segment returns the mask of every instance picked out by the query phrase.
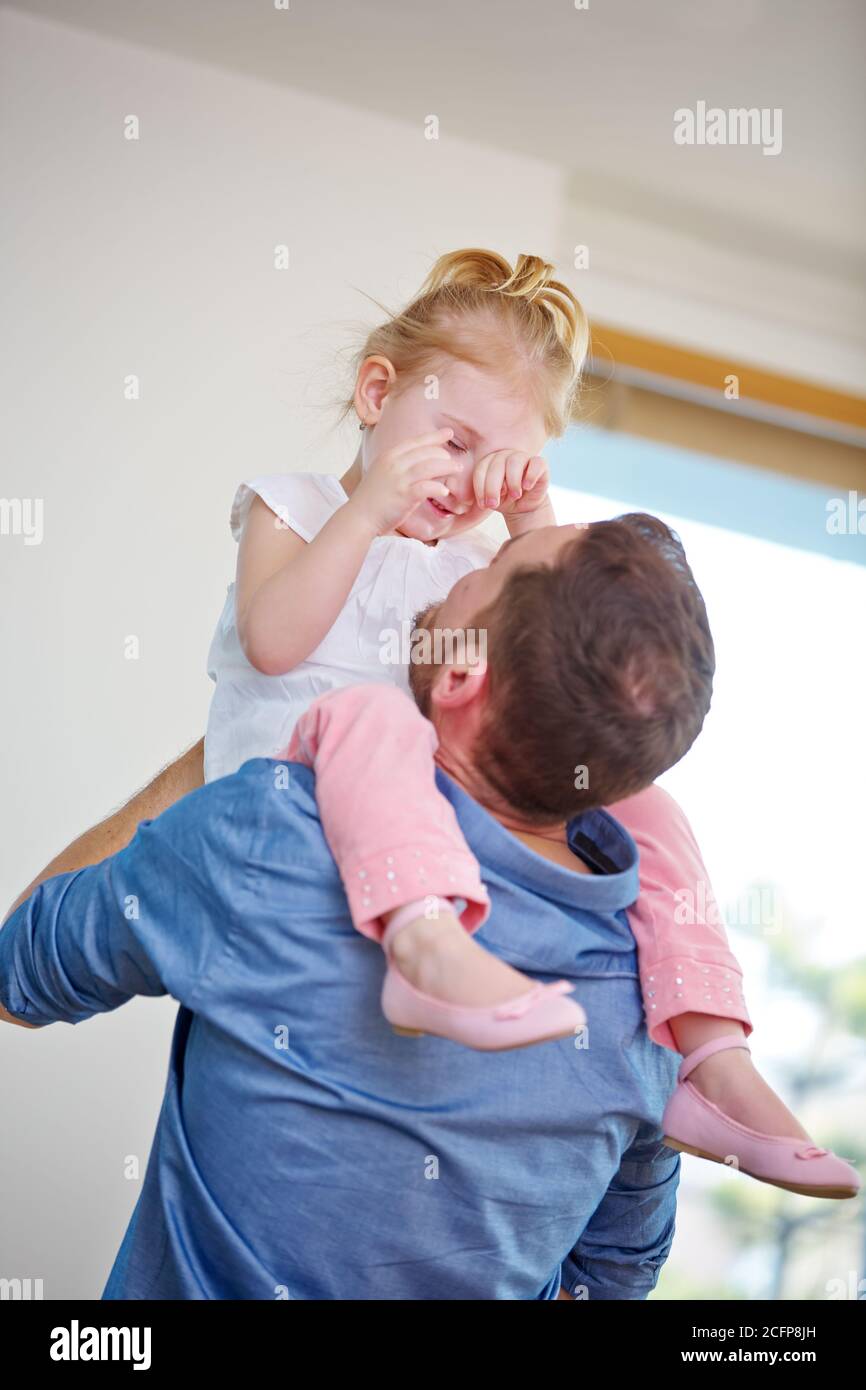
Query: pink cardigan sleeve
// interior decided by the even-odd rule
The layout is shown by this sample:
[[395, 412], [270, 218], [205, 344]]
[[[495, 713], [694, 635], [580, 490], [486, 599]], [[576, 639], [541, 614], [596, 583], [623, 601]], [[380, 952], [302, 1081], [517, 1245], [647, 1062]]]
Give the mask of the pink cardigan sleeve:
[[689, 822], [675, 799], [655, 784], [635, 796], [607, 808], [631, 833], [639, 849], [640, 894], [627, 916], [637, 943], [640, 976], [649, 1034], [659, 1044], [677, 1050], [668, 1019], [688, 1011], [741, 1020], [748, 1035], [753, 1029], [743, 996], [741, 967], [730, 949], [723, 920], [714, 895], [707, 870]]
[[460, 919], [469, 931], [479, 927], [489, 914], [489, 902], [478, 865], [461, 832], [453, 808], [435, 785], [436, 732], [408, 695], [391, 685], [369, 684], [337, 690], [316, 700], [299, 720], [287, 751], [288, 758], [315, 769], [316, 795], [323, 829], [342, 877], [354, 925], [361, 932], [378, 940], [382, 933], [381, 915], [416, 899], [438, 896], [465, 900]]

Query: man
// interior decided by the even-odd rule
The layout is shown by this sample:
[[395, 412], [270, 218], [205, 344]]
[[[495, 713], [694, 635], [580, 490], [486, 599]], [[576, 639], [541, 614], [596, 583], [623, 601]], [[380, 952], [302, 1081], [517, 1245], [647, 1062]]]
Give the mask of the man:
[[[531, 976], [571, 978], [590, 1023], [582, 1036], [497, 1054], [478, 1053], [432, 1037], [409, 1042], [392, 1034], [377, 1007], [384, 962], [377, 947], [353, 930], [339, 876], [321, 831], [311, 770], [262, 758], [180, 800], [105, 862], [43, 882], [0, 929], [0, 1018], [27, 1025], [81, 1021], [137, 995], [169, 993], [180, 1002], [166, 1093], [142, 1191], [104, 1294], [106, 1298], [551, 1299], [564, 1287], [577, 1297], [642, 1299], [652, 1289], [672, 1240], [679, 1159], [661, 1143], [659, 1123], [678, 1059], [647, 1038], [626, 909], [638, 895], [637, 854], [631, 837], [608, 815], [581, 806], [615, 801], [648, 784], [691, 746], [709, 704], [714, 658], [703, 605], [678, 542], [659, 521], [638, 517], [530, 533], [506, 545], [488, 570], [465, 576], [427, 619], [444, 628], [483, 624], [489, 633], [487, 669], [413, 667], [415, 691], [439, 738], [437, 781], [481, 865], [493, 911], [481, 934], [487, 947]], [[573, 776], [575, 763], [589, 767], [590, 792]]]

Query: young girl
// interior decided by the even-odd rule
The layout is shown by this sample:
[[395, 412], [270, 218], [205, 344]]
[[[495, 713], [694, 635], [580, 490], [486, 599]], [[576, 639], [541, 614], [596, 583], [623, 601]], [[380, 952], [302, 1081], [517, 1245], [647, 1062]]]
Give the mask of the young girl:
[[[414, 614], [445, 596], [459, 578], [488, 564], [498, 544], [476, 527], [491, 511], [500, 511], [512, 536], [553, 523], [542, 446], [568, 424], [589, 332], [579, 303], [539, 257], [520, 256], [514, 269], [494, 252], [467, 250], [440, 257], [413, 303], [370, 334], [360, 353], [353, 401], [364, 436], [355, 461], [343, 477], [302, 473], [258, 479], [239, 488], [230, 523], [240, 544], [237, 573], [212, 645], [208, 666], [216, 684], [205, 745], [206, 780], [232, 772], [251, 756], [280, 756], [301, 719], [289, 755], [315, 765], [322, 824], [344, 877], [356, 927], [381, 941], [388, 958], [383, 1005], [402, 1032], [430, 1032], [481, 1048], [512, 1047], [568, 1035], [586, 1021], [565, 980], [541, 986], [483, 949], [472, 937], [489, 909], [477, 865], [432, 778], [435, 734], [409, 701], [365, 699], [355, 689], [319, 702], [316, 697], [365, 683], [407, 685], [407, 665], [383, 657], [383, 638], [405, 632]], [[670, 1143], [796, 1191], [825, 1196], [854, 1196], [860, 1181], [847, 1163], [819, 1149], [751, 1065], [745, 1038], [752, 1029], [741, 993], [741, 971], [712, 912], [686, 929], [676, 922], [676, 889], [694, 887], [693, 901], [707, 901], [707, 875], [688, 826], [672, 799], [652, 787], [612, 809], [641, 849], [641, 895], [630, 917], [638, 949], [648, 1025], [653, 1040], [687, 1054], [664, 1121]], [[339, 796], [323, 797], [327, 772], [373, 748], [378, 756], [364, 768], [371, 815], [362, 832], [347, 820]], [[414, 853], [424, 862], [413, 877], [406, 856]]]

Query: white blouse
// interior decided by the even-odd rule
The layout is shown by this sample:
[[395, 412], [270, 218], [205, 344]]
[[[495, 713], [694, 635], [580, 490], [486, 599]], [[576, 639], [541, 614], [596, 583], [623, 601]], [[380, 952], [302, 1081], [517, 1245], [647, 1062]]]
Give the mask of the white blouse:
[[[204, 760], [206, 782], [236, 771], [248, 758], [279, 755], [288, 743], [298, 718], [316, 697], [334, 689], [366, 682], [394, 683], [408, 691], [408, 659], [394, 663], [395, 646], [404, 658], [415, 615], [431, 603], [441, 601], [461, 576], [488, 563], [501, 543], [487, 531], [476, 529], [431, 546], [396, 534], [378, 537], [372, 543], [343, 609], [319, 646], [300, 664], [281, 677], [261, 674], [247, 661], [240, 644], [235, 621], [235, 583], [231, 584], [208, 654], [208, 674], [217, 683], [209, 711]], [[266, 476], [241, 484], [235, 496], [230, 521], [233, 536], [238, 541], [254, 495], [258, 495], [286, 525], [309, 543], [348, 496], [336, 476], [310, 473]]]

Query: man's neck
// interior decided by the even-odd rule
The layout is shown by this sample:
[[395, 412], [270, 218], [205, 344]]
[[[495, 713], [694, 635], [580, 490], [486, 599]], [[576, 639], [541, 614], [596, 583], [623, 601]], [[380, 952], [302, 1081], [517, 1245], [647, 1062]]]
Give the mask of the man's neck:
[[578, 873], [592, 873], [591, 869], [569, 847], [566, 822], [557, 822], [545, 827], [532, 823], [497, 797], [466, 756], [440, 744], [435, 755], [437, 763], [455, 783], [506, 829], [531, 850], [548, 860]]

